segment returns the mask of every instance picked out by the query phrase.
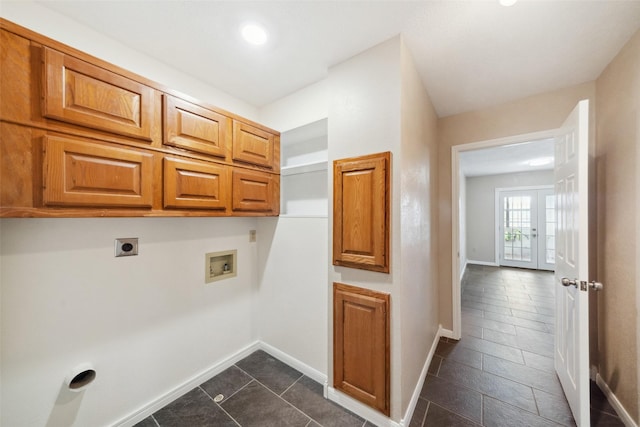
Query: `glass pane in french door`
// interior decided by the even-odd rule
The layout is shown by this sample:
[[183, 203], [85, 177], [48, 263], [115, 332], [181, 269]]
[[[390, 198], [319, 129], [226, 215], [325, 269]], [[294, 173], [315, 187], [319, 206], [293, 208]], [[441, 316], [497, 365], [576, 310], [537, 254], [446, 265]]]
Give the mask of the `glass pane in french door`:
[[503, 210], [504, 248], [504, 259], [510, 261], [523, 261], [528, 262], [532, 260], [531, 212], [532, 196], [519, 195], [521, 196], [505, 196]]
[[555, 264], [555, 236], [556, 226], [555, 203], [555, 194], [546, 195], [545, 200], [545, 221], [546, 227], [545, 240], [546, 244], [545, 251], [545, 259], [547, 264]]

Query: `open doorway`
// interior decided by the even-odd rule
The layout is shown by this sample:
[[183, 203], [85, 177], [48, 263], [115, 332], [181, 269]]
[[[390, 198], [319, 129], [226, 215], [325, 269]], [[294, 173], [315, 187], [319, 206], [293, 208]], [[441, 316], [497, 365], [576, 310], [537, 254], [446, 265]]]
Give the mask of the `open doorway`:
[[[553, 179], [553, 144], [554, 130], [540, 132], [461, 145], [452, 147], [452, 260], [452, 284], [453, 338], [459, 339], [461, 335], [461, 281], [464, 271], [469, 264], [492, 266], [496, 267], [500, 265], [501, 247], [504, 254], [504, 246], [499, 239], [514, 238], [503, 229], [501, 232], [497, 212], [499, 208], [496, 189], [504, 189], [518, 187], [532, 187], [532, 181], [527, 181], [527, 177], [534, 174], [542, 175], [547, 174], [547, 179]], [[538, 180], [534, 186], [541, 187]], [[553, 185], [553, 181], [546, 183]]]

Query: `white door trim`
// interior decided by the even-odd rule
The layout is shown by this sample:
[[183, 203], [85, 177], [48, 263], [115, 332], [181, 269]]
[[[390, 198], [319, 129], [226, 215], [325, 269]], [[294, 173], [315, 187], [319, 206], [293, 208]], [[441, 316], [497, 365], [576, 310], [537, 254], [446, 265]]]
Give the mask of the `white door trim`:
[[452, 237], [451, 270], [452, 276], [452, 339], [461, 339], [461, 312], [460, 259], [460, 214], [459, 210], [460, 194], [460, 153], [479, 149], [496, 147], [556, 137], [557, 129], [548, 130], [512, 136], [451, 146], [451, 215]]

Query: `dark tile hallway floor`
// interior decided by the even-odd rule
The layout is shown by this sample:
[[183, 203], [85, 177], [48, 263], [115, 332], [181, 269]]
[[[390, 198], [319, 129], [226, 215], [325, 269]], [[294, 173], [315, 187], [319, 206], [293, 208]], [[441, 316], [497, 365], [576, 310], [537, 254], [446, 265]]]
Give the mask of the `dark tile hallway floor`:
[[[468, 266], [462, 285], [462, 338], [459, 342], [441, 338], [409, 427], [492, 426], [576, 426], [554, 371], [553, 360], [554, 303], [552, 273], [519, 269], [478, 266]], [[136, 427], [183, 427], [225, 426], [375, 427], [367, 421], [323, 398], [323, 386], [262, 351], [257, 351], [138, 423]], [[624, 426], [597, 386], [592, 386], [592, 426]]]
[[[551, 272], [469, 265], [462, 281], [462, 338], [459, 342], [442, 338], [438, 346], [411, 422], [409, 427], [432, 426], [576, 426], [554, 370], [553, 354], [554, 338], [554, 276]], [[592, 426], [624, 426], [597, 386], [593, 385], [591, 403]]]
[[[294, 426], [305, 427], [376, 427], [361, 418], [324, 398], [322, 385], [264, 352], [259, 350], [156, 412], [134, 427], [249, 427], [253, 426], [268, 427]], [[222, 395], [221, 401], [216, 402], [217, 395]]]

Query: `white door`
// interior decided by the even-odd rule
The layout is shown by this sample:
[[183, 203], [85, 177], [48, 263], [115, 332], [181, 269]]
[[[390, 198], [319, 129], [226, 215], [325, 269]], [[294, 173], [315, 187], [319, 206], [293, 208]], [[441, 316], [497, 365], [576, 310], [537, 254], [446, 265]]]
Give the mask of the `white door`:
[[498, 214], [498, 222], [499, 262], [501, 266], [507, 266], [533, 269], [554, 270], [555, 248], [555, 199], [553, 189], [538, 189], [500, 190], [498, 200], [499, 205]]
[[579, 102], [561, 129], [556, 139], [555, 156], [555, 181], [557, 225], [556, 242], [556, 268], [555, 273], [556, 287], [556, 326], [555, 367], [578, 427], [590, 427], [588, 304], [588, 203], [588, 99]]

